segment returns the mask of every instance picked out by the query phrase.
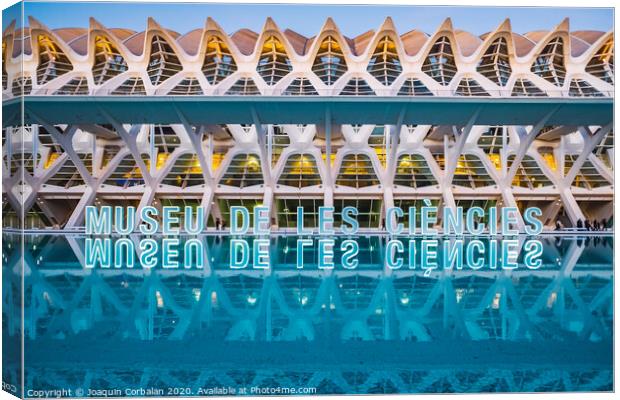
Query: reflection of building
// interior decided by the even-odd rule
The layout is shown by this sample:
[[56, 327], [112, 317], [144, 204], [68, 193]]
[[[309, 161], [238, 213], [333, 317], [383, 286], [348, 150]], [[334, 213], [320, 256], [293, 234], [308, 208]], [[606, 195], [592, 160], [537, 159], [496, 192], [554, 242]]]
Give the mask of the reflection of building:
[[[545, 265], [539, 270], [494, 271], [489, 269], [438, 271], [427, 277], [421, 270], [384, 271], [379, 263], [352, 271], [296, 270], [277, 264], [270, 272], [208, 268], [204, 270], [84, 269], [81, 237], [57, 235], [25, 236], [23, 311], [19, 307], [22, 279], [18, 244], [21, 237], [8, 235], [3, 243], [3, 311], [8, 337], [18, 334], [23, 315], [27, 383], [67, 382], [66, 387], [104, 387], [165, 386], [175, 381], [187, 385], [227, 385], [239, 379], [258, 384], [301, 382], [318, 388], [320, 393], [363, 393], [375, 391], [422, 392], [612, 390], [613, 276], [611, 238], [545, 240]], [[228, 248], [212, 235], [206, 237], [215, 260]], [[386, 241], [384, 237], [360, 238], [362, 248]], [[93, 348], [106, 349], [100, 355]], [[5, 368], [8, 378], [13, 370]]]
[[[92, 19], [89, 29], [48, 29], [32, 18], [26, 30], [7, 29], [4, 33], [3, 96], [7, 108], [18, 103], [13, 97], [26, 94], [26, 128], [5, 128], [3, 175], [5, 225], [16, 226], [19, 192], [25, 192], [26, 227], [80, 227], [86, 205], [201, 205], [207, 207], [212, 227], [217, 219], [227, 221], [230, 205], [269, 205], [279, 228], [294, 227], [296, 206], [305, 206], [308, 226], [316, 225], [316, 212], [320, 205], [358, 206], [362, 227], [379, 227], [386, 207], [394, 205], [407, 209], [426, 198], [439, 205], [468, 208], [476, 204], [484, 208], [494, 205], [540, 206], [548, 226], [560, 218], [568, 226], [580, 219], [611, 218], [613, 190], [613, 134], [611, 120], [613, 81], [613, 32], [570, 31], [566, 20], [552, 30], [519, 34], [512, 32], [508, 20], [481, 38], [453, 28], [448, 19], [431, 36], [415, 30], [399, 36], [389, 18], [379, 29], [354, 38], [345, 38], [330, 19], [316, 37], [308, 39], [290, 30], [282, 31], [269, 19], [260, 35], [245, 29], [228, 36], [213, 20], [181, 37], [150, 20], [145, 32], [106, 28]], [[165, 96], [199, 96], [200, 109]], [[124, 111], [109, 99], [130, 96]], [[89, 110], [67, 101], [82, 97]], [[30, 110], [29, 98], [44, 105]], [[295, 106], [299, 100], [307, 101], [302, 110]]]

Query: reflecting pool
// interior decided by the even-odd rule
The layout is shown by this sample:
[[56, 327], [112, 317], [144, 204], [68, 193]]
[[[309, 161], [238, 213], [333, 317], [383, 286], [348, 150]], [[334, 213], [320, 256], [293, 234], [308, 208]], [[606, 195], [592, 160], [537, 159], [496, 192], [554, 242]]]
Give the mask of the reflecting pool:
[[296, 269], [296, 236], [272, 236], [272, 269], [229, 269], [229, 238], [205, 235], [206, 268], [84, 268], [84, 237], [73, 235], [25, 235], [22, 283], [19, 236], [3, 235], [3, 299], [4, 381], [19, 387], [20, 328], [23, 321], [24, 344], [24, 385], [26, 398], [52, 394], [68, 397], [206, 395], [217, 394], [280, 394], [498, 392], [611, 391], [613, 380], [613, 240], [611, 236], [540, 236], [544, 249], [541, 268], [491, 269], [389, 269], [384, 265], [386, 236], [356, 237], [360, 245], [358, 269], [316, 269], [315, 249], [308, 252], [305, 269]]

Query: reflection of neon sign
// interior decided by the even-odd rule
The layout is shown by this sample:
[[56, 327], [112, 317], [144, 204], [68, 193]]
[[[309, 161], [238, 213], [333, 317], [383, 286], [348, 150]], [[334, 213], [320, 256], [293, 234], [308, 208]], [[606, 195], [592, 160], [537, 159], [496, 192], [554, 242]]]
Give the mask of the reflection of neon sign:
[[[522, 255], [522, 263], [526, 268], [535, 269], [542, 265], [543, 246], [539, 240], [516, 236], [521, 232], [530, 235], [538, 235], [544, 227], [539, 219], [543, 212], [537, 208], [528, 208], [521, 216], [517, 208], [505, 207], [498, 210], [495, 206], [486, 210], [475, 206], [464, 212], [462, 208], [442, 208], [442, 232], [437, 228], [439, 208], [430, 205], [418, 209], [411, 207], [407, 210], [406, 229], [404, 222], [405, 211], [398, 207], [388, 208], [385, 214], [387, 236], [382, 250], [385, 269], [423, 269], [429, 273], [436, 268], [453, 269], [471, 268], [475, 271], [486, 266], [491, 269], [514, 269], [519, 267], [518, 257]], [[203, 207], [186, 207], [182, 214], [179, 207], [164, 207], [160, 210], [154, 207], [143, 207], [137, 215], [135, 207], [106, 207], [86, 207], [86, 234], [98, 236], [87, 238], [85, 242], [85, 259], [87, 267], [118, 268], [133, 268], [138, 262], [142, 268], [204, 268], [206, 264], [206, 250], [204, 242], [194, 236], [183, 242], [177, 237], [182, 233], [195, 236], [204, 232], [206, 219]], [[297, 221], [296, 268], [308, 267], [304, 252], [314, 251], [318, 256], [312, 266], [321, 269], [341, 268], [354, 270], [358, 265], [359, 243], [351, 235], [359, 234], [358, 209], [346, 206], [339, 214], [339, 228], [335, 228], [334, 207], [319, 207], [319, 230], [315, 232], [303, 226], [304, 216], [303, 206], [297, 208]], [[235, 269], [270, 269], [272, 249], [269, 208], [260, 206], [254, 207], [252, 216], [246, 207], [235, 206], [230, 209], [230, 239], [229, 267]], [[164, 234], [160, 241], [150, 237], [134, 240], [126, 236], [138, 232], [144, 235]], [[100, 237], [114, 234], [122, 236], [115, 239]], [[488, 235], [488, 241], [479, 240], [479, 235]]]

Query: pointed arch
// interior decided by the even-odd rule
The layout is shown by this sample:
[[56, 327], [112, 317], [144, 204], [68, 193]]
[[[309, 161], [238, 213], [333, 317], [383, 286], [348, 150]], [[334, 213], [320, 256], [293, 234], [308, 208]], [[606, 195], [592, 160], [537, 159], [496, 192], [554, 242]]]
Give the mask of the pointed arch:
[[267, 85], [272, 86], [279, 82], [285, 76], [292, 71], [292, 66], [291, 61], [284, 45], [276, 36], [271, 35], [263, 43], [259, 60], [256, 69]]
[[237, 66], [233, 55], [230, 49], [224, 40], [218, 35], [208, 37], [206, 46], [203, 64], [201, 68], [202, 72], [209, 83], [214, 85], [220, 82], [232, 74], [237, 71]]
[[335, 82], [343, 75], [347, 72], [348, 68], [342, 48], [337, 40], [333, 36], [329, 35], [322, 41], [313, 63], [312, 70], [326, 85], [330, 86]]
[[67, 56], [57, 44], [48, 35], [42, 34], [37, 35], [38, 59], [38, 64], [36, 72], [37, 80], [37, 85], [42, 85], [73, 70], [73, 65]]
[[129, 68], [125, 59], [118, 49], [108, 37], [103, 35], [98, 35], [95, 37], [94, 48], [94, 61], [92, 71], [95, 85], [100, 85], [112, 78], [126, 71]]
[[320, 185], [322, 182], [318, 167], [314, 156], [306, 153], [302, 153], [298, 154], [292, 154], [287, 159], [283, 171], [279, 177], [278, 184], [294, 187], [299, 189], [310, 186]]
[[458, 71], [453, 50], [454, 47], [448, 37], [444, 35], [438, 38], [433, 45], [422, 66], [422, 71], [444, 86], [449, 84]]
[[603, 44], [587, 64], [586, 68], [586, 72], [612, 85], [614, 84], [614, 41], [613, 36]]
[[152, 84], [156, 86], [160, 84], [183, 69], [181, 62], [170, 44], [161, 36], [156, 34], [152, 37], [150, 50], [149, 61], [147, 68], [147, 73]]
[[530, 70], [537, 75], [546, 80], [559, 87], [563, 86], [566, 74], [565, 55], [564, 47], [565, 48], [564, 38], [557, 36], [555, 38], [551, 39], [536, 58], [533, 63]]
[[368, 64], [367, 69], [368, 72], [385, 86], [390, 86], [400, 75], [403, 69], [400, 61], [396, 44], [388, 35], [384, 35], [378, 42]]
[[512, 72], [508, 48], [508, 43], [505, 37], [499, 37], [488, 47], [478, 63], [477, 68], [478, 72], [498, 85], [503, 87], [506, 86]]

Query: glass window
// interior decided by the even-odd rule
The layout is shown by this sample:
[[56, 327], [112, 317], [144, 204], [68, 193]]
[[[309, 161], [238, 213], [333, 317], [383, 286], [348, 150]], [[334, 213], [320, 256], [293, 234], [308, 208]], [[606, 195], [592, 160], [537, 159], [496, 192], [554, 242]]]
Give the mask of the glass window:
[[327, 85], [331, 85], [341, 77], [347, 70], [347, 66], [345, 58], [340, 45], [332, 36], [327, 36], [323, 41], [316, 56], [312, 67], [312, 71]]
[[351, 79], [342, 90], [339, 95], [349, 96], [370, 95], [375, 95], [374, 91], [367, 83], [363, 78], [356, 77]]
[[206, 48], [204, 61], [202, 67], [202, 72], [209, 83], [213, 85], [218, 83], [235, 72], [237, 69], [236, 63], [230, 50], [224, 41], [218, 36], [213, 36], [208, 39]]
[[508, 50], [508, 45], [505, 38], [502, 37], [495, 40], [488, 48], [483, 56], [480, 60], [477, 67], [478, 72], [492, 81], [501, 86], [506, 86], [511, 74], [511, 68]]
[[[525, 155], [517, 170], [511, 185], [525, 188], [534, 189], [552, 185], [552, 183], [542, 171], [535, 160], [530, 155]], [[515, 156], [511, 154], [508, 158], [508, 165], [512, 166]]]
[[610, 84], [614, 85], [614, 41], [612, 37], [601, 47], [589, 62], [586, 68], [586, 72]]
[[14, 96], [18, 96], [27, 95], [31, 93], [32, 89], [32, 80], [30, 76], [19, 76], [13, 80], [12, 85], [11, 91]]
[[96, 36], [95, 41], [95, 55], [92, 70], [95, 85], [99, 85], [124, 72], [128, 69], [127, 63], [111, 40], [104, 36]]
[[538, 56], [532, 65], [531, 70], [532, 72], [557, 86], [563, 86], [566, 71], [564, 59], [564, 43], [562, 37], [556, 37], [549, 42]]
[[374, 77], [384, 85], [388, 86], [392, 84], [397, 77], [402, 73], [402, 66], [400, 62], [395, 42], [388, 36], [384, 36], [379, 41], [372, 55], [367, 68], [367, 71]]
[[283, 93], [285, 95], [303, 96], [314, 95], [318, 95], [317, 91], [312, 84], [309, 79], [305, 78], [297, 78], [291, 82], [291, 83]]
[[42, 85], [52, 80], [69, 72], [73, 69], [73, 65], [65, 54], [55, 42], [51, 38], [46, 35], [39, 35], [38, 38], [39, 63], [36, 71], [37, 75], [37, 84]]
[[[578, 171], [572, 184], [574, 186], [590, 190], [596, 188], [610, 185], [611, 183], [602, 177], [594, 165], [587, 159], [579, 171]], [[565, 158], [564, 172], [566, 176], [574, 164], [578, 157], [578, 155], [567, 155]]]
[[175, 162], [173, 166], [164, 179], [162, 183], [182, 188], [196, 186], [205, 184], [204, 179], [198, 156], [194, 154], [182, 154]]
[[89, 94], [88, 83], [86, 77], [79, 77], [71, 80], [67, 83], [60, 89], [53, 94], [57, 95], [85, 95]]
[[334, 227], [340, 227], [342, 220], [342, 209], [348, 206], [355, 207], [358, 211], [357, 221], [358, 221], [360, 228], [378, 228], [380, 221], [382, 204], [382, 200], [370, 198], [362, 199], [363, 198], [350, 199], [336, 198], [334, 201]]
[[238, 154], [234, 156], [226, 172], [222, 178], [220, 184], [242, 188], [257, 185], [263, 185], [263, 177], [259, 155], [247, 153], [248, 154]]
[[111, 94], [114, 95], [146, 95], [146, 92], [144, 84], [141, 78], [137, 77], [133, 77], [128, 79], [115, 89]]
[[324, 205], [324, 199], [322, 198], [278, 198], [276, 201], [278, 220], [278, 226], [281, 228], [297, 228], [297, 207], [304, 207], [304, 227], [309, 228], [314, 228], [318, 227], [319, 206], [320, 207]]
[[167, 93], [170, 95], [200, 95], [204, 94], [204, 93], [197, 78], [190, 77], [182, 80], [172, 89]]
[[398, 159], [395, 176], [394, 177], [394, 184], [414, 188], [418, 188], [436, 185], [438, 184], [428, 165], [424, 157], [418, 154], [403, 154]]
[[603, 94], [597, 90], [586, 81], [582, 79], [572, 79], [570, 84], [569, 91], [569, 96], [574, 97], [603, 97]]
[[441, 36], [434, 44], [424, 62], [422, 67], [422, 71], [444, 86], [448, 85], [457, 72], [457, 68], [450, 41], [447, 36]]
[[320, 174], [314, 156], [307, 154], [292, 154], [287, 160], [282, 173], [277, 184], [300, 188], [318, 185], [322, 183]]
[[[127, 154], [115, 169], [108, 177], [104, 184], [118, 186], [124, 188], [145, 184], [139, 167], [131, 154]], [[149, 157], [145, 153], [142, 157]]]
[[344, 156], [336, 182], [336, 185], [349, 186], [347, 187], [359, 188], [377, 185], [380, 183], [378, 179], [371, 161], [368, 155], [359, 153], [357, 154], [348, 154]]
[[612, 155], [609, 151], [614, 149], [614, 134], [612, 129], [605, 135], [601, 141], [596, 147], [593, 152], [596, 156], [603, 160], [603, 161], [611, 170], [612, 166]]
[[512, 97], [545, 97], [548, 95], [540, 89], [530, 81], [524, 78], [516, 79], [512, 92]]
[[471, 78], [463, 78], [459, 83], [455, 91], [455, 95], [460, 96], [489, 96], [489, 93], [483, 89], [477, 81]]
[[261, 94], [259, 90], [254, 82], [251, 78], [241, 78], [227, 90], [226, 95], [259, 95]]
[[433, 94], [420, 80], [413, 78], [407, 78], [404, 82], [400, 89], [399, 88], [398, 96], [433, 96]]
[[481, 160], [477, 156], [470, 154], [462, 154], [458, 159], [452, 182], [453, 185], [467, 187], [474, 189], [487, 186], [495, 185], [495, 181], [490, 176]]
[[260, 57], [257, 68], [259, 75], [263, 78], [267, 85], [274, 85], [290, 72], [292, 71], [292, 65], [284, 46], [275, 36], [270, 36], [263, 44]]
[[151, 45], [149, 63], [147, 69], [147, 73], [153, 85], [158, 85], [183, 69], [182, 65], [180, 61], [171, 46], [159, 35], [155, 35], [152, 40]]
[[230, 208], [234, 206], [239, 206], [246, 207], [250, 214], [250, 219], [249, 223], [250, 227], [253, 227], [253, 219], [252, 217], [254, 208], [257, 206], [262, 206], [263, 198], [241, 198], [231, 199], [228, 198], [224, 199], [219, 199], [218, 202], [219, 207], [223, 222], [226, 227], [230, 227]]

